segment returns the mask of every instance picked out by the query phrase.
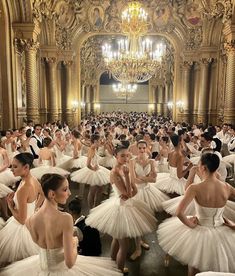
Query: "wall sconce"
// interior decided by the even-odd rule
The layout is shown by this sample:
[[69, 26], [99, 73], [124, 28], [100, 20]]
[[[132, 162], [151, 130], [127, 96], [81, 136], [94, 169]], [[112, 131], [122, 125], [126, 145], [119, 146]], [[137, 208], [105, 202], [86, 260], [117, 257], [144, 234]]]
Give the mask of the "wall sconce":
[[95, 110], [100, 109], [100, 104], [99, 103], [95, 103], [94, 105], [94, 109], [97, 109]]
[[73, 102], [72, 100], [72, 112], [76, 112], [76, 110], [77, 110], [79, 105], [78, 101], [74, 100]]
[[170, 110], [172, 110], [174, 105], [173, 102], [168, 102], [167, 105]]
[[180, 100], [176, 102], [176, 106], [180, 109], [179, 110], [181, 113], [184, 112], [184, 102]]
[[85, 108], [86, 103], [82, 101], [80, 104], [81, 108]]

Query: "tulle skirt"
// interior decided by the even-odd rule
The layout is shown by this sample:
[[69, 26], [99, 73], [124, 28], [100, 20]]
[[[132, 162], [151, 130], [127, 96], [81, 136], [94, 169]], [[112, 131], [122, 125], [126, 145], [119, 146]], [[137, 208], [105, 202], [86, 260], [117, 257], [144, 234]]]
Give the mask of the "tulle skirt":
[[62, 169], [66, 170], [70, 169], [70, 164], [72, 163], [70, 163], [73, 158], [69, 156], [62, 154], [62, 155], [56, 158], [55, 159], [56, 167], [62, 168]]
[[87, 157], [85, 156], [80, 156], [79, 158], [73, 159], [70, 161], [70, 168], [83, 168], [87, 166]]
[[0, 218], [0, 230], [4, 227], [6, 222], [5, 221], [1, 216]]
[[129, 199], [126, 201], [121, 200], [118, 196], [113, 196], [112, 198], [108, 199], [98, 206], [92, 209], [86, 220], [86, 224], [90, 226], [99, 230], [100, 232], [108, 234], [114, 238], [120, 239], [125, 238], [132, 238], [139, 237], [152, 232], [156, 229], [156, 220], [153, 213], [149, 207], [144, 203], [140, 201], [133, 198]]
[[134, 198], [141, 201], [146, 203], [148, 207], [149, 207], [154, 211], [158, 212], [163, 210], [162, 203], [165, 201], [169, 200], [169, 197], [165, 194], [159, 190], [151, 183], [147, 183], [147, 184], [136, 184], [138, 191], [135, 197]]
[[8, 194], [13, 192], [14, 191], [10, 189], [10, 188], [5, 185], [0, 183], [0, 198], [3, 198], [7, 196]]
[[116, 267], [115, 262], [107, 258], [102, 258], [90, 257], [78, 255], [75, 265], [70, 269], [67, 268], [64, 262], [57, 264], [57, 267], [51, 270], [47, 269], [42, 270], [40, 264], [40, 259], [38, 255], [37, 256], [33, 256], [23, 260], [15, 263], [9, 266], [4, 269], [0, 270], [0, 275], [3, 276], [64, 276], [108, 276], [122, 276], [123, 274], [119, 272]]
[[102, 166], [106, 168], [113, 168], [115, 166], [117, 162], [115, 157], [113, 156], [107, 156], [100, 158], [99, 163]]
[[[162, 205], [163, 205], [163, 209], [168, 213], [172, 215], [175, 215], [175, 212], [179, 204], [183, 198], [183, 196], [178, 196], [180, 197], [173, 198], [163, 202]], [[233, 221], [235, 221], [235, 202], [231, 201], [228, 200], [225, 206], [224, 213], [224, 217], [225, 217]], [[195, 215], [196, 213], [194, 199], [187, 207], [185, 211], [183, 212], [187, 215]]]
[[69, 173], [68, 171], [58, 167], [49, 166], [45, 166], [44, 165], [40, 166], [36, 168], [31, 169], [30, 171], [33, 176], [39, 180], [41, 180], [41, 179], [44, 174], [51, 173], [59, 174], [60, 175], [65, 176], [69, 175]]
[[157, 178], [155, 186], [160, 190], [169, 194], [173, 194], [175, 193], [181, 195], [183, 195], [185, 191], [185, 185], [187, 180], [184, 178], [179, 179], [174, 177], [171, 177], [170, 174], [164, 173], [159, 173], [157, 176]]
[[8, 186], [14, 185], [16, 182], [20, 180], [20, 177], [15, 177], [12, 172], [8, 167], [7, 169], [0, 173], [0, 182], [5, 185]]
[[26, 258], [30, 256], [38, 254], [39, 248], [33, 241], [29, 232], [26, 226], [21, 224], [12, 216], [6, 223], [0, 232], [0, 265], [3, 264], [9, 263]]
[[177, 217], [176, 217], [165, 220], [160, 226], [157, 232], [159, 244], [165, 252], [172, 256], [180, 262], [188, 265], [197, 269], [200, 271], [204, 271], [235, 272], [234, 250], [235, 238], [235, 231], [226, 226], [222, 225], [217, 227], [208, 227], [199, 225], [192, 229], [183, 224]]
[[72, 173], [71, 176], [71, 180], [75, 182], [80, 183], [88, 184], [92, 186], [102, 186], [107, 184], [110, 183], [110, 171], [107, 169], [101, 166], [98, 167], [100, 168], [96, 171], [94, 171], [90, 169], [87, 167], [85, 167], [79, 170]]

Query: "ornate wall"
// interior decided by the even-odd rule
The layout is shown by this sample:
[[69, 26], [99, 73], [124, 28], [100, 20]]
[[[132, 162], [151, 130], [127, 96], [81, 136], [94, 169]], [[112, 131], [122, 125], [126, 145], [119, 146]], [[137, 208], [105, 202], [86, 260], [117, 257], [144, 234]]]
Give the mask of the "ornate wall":
[[[120, 15], [127, 2], [123, 0], [33, 0], [24, 0], [12, 1], [2, 0], [0, 4], [0, 29], [1, 33], [0, 56], [0, 126], [4, 128], [20, 126], [25, 118], [30, 118], [35, 121], [41, 121], [61, 119], [66, 120], [71, 124], [80, 120], [81, 116], [81, 106], [73, 106], [73, 100], [82, 101], [86, 100], [89, 104], [86, 111], [93, 110], [93, 104], [99, 102], [99, 77], [106, 69], [101, 57], [101, 44], [105, 40], [120, 36]], [[169, 42], [170, 48], [169, 56], [171, 65], [167, 68], [162, 79], [156, 78], [149, 82], [149, 100], [155, 110], [168, 114], [166, 102], [172, 99], [174, 104], [172, 112], [175, 120], [181, 120], [218, 123], [225, 122], [235, 122], [235, 0], [162, 0], [148, 0], [142, 1], [149, 15], [150, 21], [149, 36], [163, 37]], [[176, 107], [176, 101], [183, 101], [185, 105], [181, 108]]]

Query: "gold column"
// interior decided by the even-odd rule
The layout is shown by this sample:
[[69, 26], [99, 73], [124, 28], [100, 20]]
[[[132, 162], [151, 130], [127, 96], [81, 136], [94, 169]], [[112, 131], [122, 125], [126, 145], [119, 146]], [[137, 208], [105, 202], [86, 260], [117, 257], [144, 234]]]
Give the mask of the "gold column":
[[165, 85], [165, 89], [164, 104], [164, 115], [165, 117], [169, 115], [168, 104], [169, 100], [170, 102], [169, 97], [169, 83], [170, 82], [166, 81]]
[[163, 85], [160, 85], [159, 88], [159, 98], [158, 96], [159, 104], [159, 114], [162, 115], [163, 115]]
[[61, 76], [63, 71], [62, 66], [62, 62], [59, 62], [57, 65], [57, 74], [56, 78], [57, 82], [57, 94], [58, 104], [57, 102], [58, 106], [58, 120], [62, 120], [62, 91], [61, 80]]
[[226, 84], [225, 101], [224, 118], [224, 122], [229, 123], [233, 123], [234, 125], [235, 119], [235, 41], [233, 40], [225, 44], [225, 48], [227, 52], [227, 75]]
[[200, 86], [199, 93], [198, 112], [198, 122], [206, 124], [208, 121], [208, 96], [209, 76], [209, 65], [211, 61], [211, 59], [209, 58], [202, 58], [200, 61]]
[[181, 116], [180, 116], [183, 121], [188, 122], [190, 121], [190, 74], [191, 68], [193, 63], [190, 61], [185, 61], [181, 64], [182, 70], [182, 91], [181, 96], [182, 98], [180, 99], [183, 103], [184, 104]]
[[90, 95], [91, 91], [91, 85], [87, 85], [86, 88], [86, 114], [90, 113], [91, 111]]
[[66, 120], [69, 125], [72, 125], [74, 117], [72, 109], [73, 108], [72, 103], [73, 101], [77, 101], [79, 100], [75, 98], [72, 92], [72, 88], [71, 84], [72, 78], [72, 69], [73, 61], [64, 61], [63, 64], [64, 62], [66, 73]]
[[218, 64], [216, 59], [213, 59], [213, 61], [211, 65], [211, 76], [210, 80], [209, 99], [209, 103], [208, 118], [208, 122], [213, 124], [214, 125], [218, 124], [217, 123], [217, 118], [218, 114], [217, 110], [218, 94]]
[[54, 57], [48, 57], [50, 58], [46, 58], [47, 64], [48, 62], [49, 74], [49, 116], [48, 116], [50, 121], [53, 122], [58, 120], [58, 106], [57, 87], [57, 80], [56, 75], [57, 71], [56, 69], [57, 63], [57, 59]]
[[46, 122], [47, 120], [47, 90], [46, 73], [46, 68], [45, 59], [43, 58], [41, 58], [40, 65], [40, 89], [39, 93], [40, 99], [40, 119], [41, 122]]
[[192, 120], [193, 122], [197, 122], [198, 118], [198, 110], [199, 96], [200, 74], [200, 66], [198, 62], [195, 62], [194, 67], [194, 72], [193, 70], [194, 78], [194, 82], [193, 99], [193, 113]]
[[25, 57], [26, 79], [26, 87], [27, 109], [27, 118], [29, 119], [33, 119], [34, 123], [39, 122], [39, 95], [38, 91], [37, 62], [36, 58], [38, 47], [39, 49], [39, 44], [38, 42], [31, 39], [27, 39], [29, 40], [23, 40], [23, 44], [25, 45]]

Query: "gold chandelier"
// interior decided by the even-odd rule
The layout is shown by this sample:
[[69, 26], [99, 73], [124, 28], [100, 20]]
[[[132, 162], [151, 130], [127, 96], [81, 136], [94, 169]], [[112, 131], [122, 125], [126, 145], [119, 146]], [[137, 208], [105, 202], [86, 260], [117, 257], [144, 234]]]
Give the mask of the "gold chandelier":
[[117, 98], [124, 99], [133, 97], [137, 89], [137, 85], [135, 84], [119, 83], [117, 84], [113, 84], [113, 90]]
[[107, 44], [103, 45], [102, 51], [107, 68], [116, 80], [127, 83], [140, 83], [148, 80], [153, 76], [157, 75], [162, 66], [162, 58], [165, 53], [165, 46], [161, 42], [153, 47], [153, 43], [149, 38], [143, 39], [143, 35], [147, 33], [149, 24], [148, 19], [148, 15], [139, 2], [131, 2], [122, 14], [122, 21], [121, 25], [122, 31], [127, 37], [118, 41], [118, 50], [114, 52], [111, 48], [111, 45]]

